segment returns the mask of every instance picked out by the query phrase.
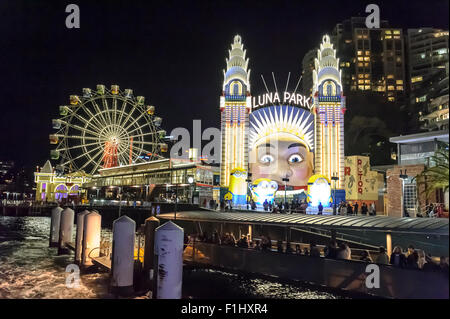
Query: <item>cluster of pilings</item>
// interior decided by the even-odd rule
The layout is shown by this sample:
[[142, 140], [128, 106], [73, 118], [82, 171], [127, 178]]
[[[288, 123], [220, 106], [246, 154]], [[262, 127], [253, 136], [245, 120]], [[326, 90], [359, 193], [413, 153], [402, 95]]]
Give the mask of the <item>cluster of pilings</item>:
[[74, 219], [75, 215], [73, 209], [57, 207], [52, 210], [50, 233], [50, 247], [58, 247], [58, 255], [69, 254], [72, 248], [75, 252], [74, 262], [84, 271], [97, 267], [95, 261], [101, 257], [105, 258], [110, 270], [110, 290], [114, 295], [123, 296], [133, 296], [138, 289], [152, 290], [152, 298], [165, 299], [181, 299], [183, 261], [184, 229], [169, 221], [162, 225], [158, 219], [152, 216], [145, 220], [144, 230], [145, 242], [143, 267], [135, 267], [134, 253], [135, 249], [136, 227], [135, 221], [124, 215], [113, 221], [112, 256], [101, 256], [101, 216], [97, 210], [84, 210], [76, 215], [77, 225], [75, 243], [72, 244]]

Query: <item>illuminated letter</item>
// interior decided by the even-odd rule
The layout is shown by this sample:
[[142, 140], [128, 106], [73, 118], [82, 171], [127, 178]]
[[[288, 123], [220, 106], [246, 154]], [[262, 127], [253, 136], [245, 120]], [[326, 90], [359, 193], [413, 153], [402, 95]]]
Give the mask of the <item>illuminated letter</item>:
[[78, 5], [74, 4], [68, 4], [65, 10], [66, 13], [72, 13], [67, 16], [65, 21], [66, 27], [70, 29], [73, 28], [80, 28], [80, 11]]
[[304, 106], [303, 103], [303, 96], [301, 94], [297, 94], [297, 104], [303, 106]]
[[[178, 141], [178, 142], [174, 144], [171, 148], [170, 155], [171, 158], [180, 159], [187, 159], [189, 154], [188, 154], [190, 146], [190, 135], [189, 131], [185, 128], [183, 128], [179, 127], [172, 130], [170, 135], [176, 137]], [[179, 136], [181, 136], [181, 139], [178, 139]]]
[[288, 103], [289, 97], [290, 97], [290, 93], [288, 92], [284, 92], [284, 96], [283, 103]]
[[305, 100], [304, 101], [305, 106], [309, 109], [311, 109], [311, 107], [309, 103], [310, 99], [310, 97], [309, 97]]
[[210, 140], [210, 142], [205, 145], [201, 153], [202, 157], [207, 157], [209, 163], [220, 163], [221, 154], [220, 153], [220, 149], [221, 151], [220, 145], [221, 131], [214, 127], [212, 127], [207, 129], [203, 132], [202, 139], [205, 140]]
[[380, 28], [380, 19], [379, 6], [375, 4], [369, 4], [366, 8], [365, 12], [370, 14], [366, 17], [365, 24], [366, 22], [366, 27], [370, 29], [375, 28]]
[[380, 288], [380, 270], [378, 265], [374, 264], [370, 264], [366, 266], [366, 273], [369, 273], [366, 278], [365, 285], [366, 283], [366, 287], [370, 289], [375, 288]]
[[273, 103], [276, 103], [278, 100], [278, 103], [280, 103], [280, 99], [277, 91], [274, 95]]

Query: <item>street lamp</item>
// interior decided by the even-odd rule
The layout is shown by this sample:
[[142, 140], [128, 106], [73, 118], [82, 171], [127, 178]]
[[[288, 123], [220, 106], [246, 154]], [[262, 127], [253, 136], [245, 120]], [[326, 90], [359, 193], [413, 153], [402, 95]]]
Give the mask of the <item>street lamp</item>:
[[333, 210], [333, 215], [336, 215], [337, 211], [336, 206], [336, 184], [339, 179], [338, 175], [337, 173], [333, 173], [333, 175], [330, 179], [334, 181], [334, 187]]
[[284, 199], [285, 204], [284, 205], [286, 211], [287, 197], [286, 199], [287, 195], [287, 182], [289, 182], [289, 178], [285, 177], [287, 178], [283, 178], [282, 181], [284, 182], [285, 194], [285, 201]]
[[405, 211], [407, 214], [406, 208], [404, 194], [404, 188], [405, 180], [409, 179], [408, 178], [407, 171], [405, 168], [404, 172], [400, 168], [400, 172], [399, 177], [402, 181], [402, 216], [404, 217], [408, 217], [410, 216], [406, 216]]

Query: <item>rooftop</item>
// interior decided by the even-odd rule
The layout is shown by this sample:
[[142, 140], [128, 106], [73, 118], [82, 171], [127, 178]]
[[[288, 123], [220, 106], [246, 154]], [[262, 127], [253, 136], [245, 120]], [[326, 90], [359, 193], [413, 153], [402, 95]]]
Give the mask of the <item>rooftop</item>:
[[[286, 227], [287, 226], [303, 226], [327, 229], [344, 230], [359, 230], [418, 234], [437, 235], [449, 235], [449, 220], [441, 218], [403, 218], [383, 216], [343, 216], [288, 214], [281, 214], [250, 212], [231, 212], [231, 213], [207, 211], [189, 211], [177, 212], [176, 217], [177, 220], [204, 222], [209, 222], [245, 224], [251, 224]], [[174, 213], [167, 213], [158, 215], [159, 218], [170, 220], [174, 219]]]

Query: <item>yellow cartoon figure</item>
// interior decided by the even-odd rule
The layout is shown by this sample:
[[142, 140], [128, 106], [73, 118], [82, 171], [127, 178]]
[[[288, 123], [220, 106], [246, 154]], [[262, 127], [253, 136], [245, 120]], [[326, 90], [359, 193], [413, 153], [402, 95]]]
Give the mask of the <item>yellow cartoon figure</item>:
[[268, 203], [273, 202], [275, 193], [278, 189], [278, 185], [276, 182], [266, 178], [259, 178], [253, 182], [251, 187], [252, 197], [255, 203], [259, 205], [263, 205], [266, 199]]
[[230, 182], [229, 190], [227, 194], [225, 194], [224, 199], [227, 200], [231, 199], [234, 205], [242, 205], [246, 204], [247, 186], [247, 171], [241, 168], [236, 168], [231, 171]]

